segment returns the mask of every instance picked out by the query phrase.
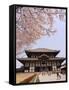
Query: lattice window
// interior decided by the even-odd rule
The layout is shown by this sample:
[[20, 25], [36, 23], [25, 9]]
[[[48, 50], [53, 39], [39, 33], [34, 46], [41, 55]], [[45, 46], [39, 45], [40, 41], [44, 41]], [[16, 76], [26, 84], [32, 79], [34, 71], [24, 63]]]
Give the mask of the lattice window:
[[57, 62], [57, 66], [60, 66], [60, 62]]
[[25, 67], [29, 67], [29, 63], [25, 63]]
[[36, 66], [40, 66], [40, 62], [36, 62]]
[[30, 72], [34, 72], [35, 67], [34, 69], [34, 67], [30, 67]]
[[34, 63], [30, 63], [30, 66], [33, 67], [34, 65]]
[[56, 70], [56, 66], [55, 66], [52, 67], [54, 72]]
[[52, 65], [55, 66], [56, 66], [56, 62], [52, 62]]

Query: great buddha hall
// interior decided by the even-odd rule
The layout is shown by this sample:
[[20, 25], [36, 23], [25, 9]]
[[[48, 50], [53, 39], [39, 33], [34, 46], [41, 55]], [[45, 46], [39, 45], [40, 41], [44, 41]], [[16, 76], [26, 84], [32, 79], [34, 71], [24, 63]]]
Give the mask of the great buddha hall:
[[60, 50], [54, 50], [43, 48], [36, 48], [38, 49], [33, 49], [25, 50], [25, 52], [27, 56], [27, 58], [17, 58], [17, 60], [23, 64], [23, 67], [21, 68], [22, 72], [40, 72], [45, 71], [46, 72], [50, 71], [55, 72], [60, 68], [62, 63], [65, 59], [64, 57], [57, 57], [57, 56], [60, 52]]

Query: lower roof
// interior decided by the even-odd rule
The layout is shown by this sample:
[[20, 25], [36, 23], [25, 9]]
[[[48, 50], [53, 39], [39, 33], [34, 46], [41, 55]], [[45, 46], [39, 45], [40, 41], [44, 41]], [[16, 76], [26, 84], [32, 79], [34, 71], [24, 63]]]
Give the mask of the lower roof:
[[66, 65], [62, 65], [64, 66], [61, 66], [61, 70], [62, 69], [66, 68]]
[[[34, 58], [17, 58], [18, 61], [22, 62], [25, 61], [23, 62], [28, 61], [38, 61], [42, 59]], [[51, 61], [64, 61], [66, 59], [62, 57], [56, 57], [54, 58], [50, 58], [46, 60], [49, 61], [47, 60]]]

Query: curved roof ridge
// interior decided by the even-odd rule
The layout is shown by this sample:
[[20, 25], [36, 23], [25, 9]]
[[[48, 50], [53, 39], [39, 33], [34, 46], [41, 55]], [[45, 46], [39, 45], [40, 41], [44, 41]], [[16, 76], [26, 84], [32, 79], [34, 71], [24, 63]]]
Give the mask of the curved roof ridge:
[[32, 49], [28, 49], [24, 51], [35, 52], [55, 52], [60, 50], [56, 50], [45, 48], [36, 48]]

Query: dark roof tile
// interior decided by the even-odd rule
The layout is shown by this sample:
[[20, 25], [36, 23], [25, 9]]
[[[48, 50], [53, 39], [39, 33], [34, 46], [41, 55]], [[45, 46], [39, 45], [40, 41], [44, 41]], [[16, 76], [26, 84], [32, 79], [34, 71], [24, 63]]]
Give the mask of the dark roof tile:
[[34, 49], [28, 49], [24, 51], [31, 52], [59, 52], [59, 50], [55, 50], [44, 48], [38, 48]]

